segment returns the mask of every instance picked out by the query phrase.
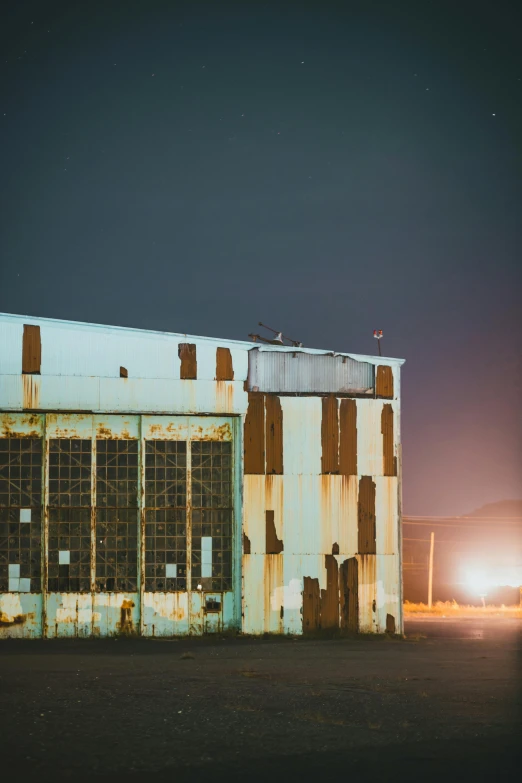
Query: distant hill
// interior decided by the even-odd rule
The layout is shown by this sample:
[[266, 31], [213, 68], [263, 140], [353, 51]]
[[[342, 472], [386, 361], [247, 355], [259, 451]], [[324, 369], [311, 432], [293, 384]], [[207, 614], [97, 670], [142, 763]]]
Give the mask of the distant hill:
[[498, 517], [517, 517], [522, 519], [522, 499], [516, 500], [505, 500], [487, 504], [478, 509], [471, 512], [469, 516]]

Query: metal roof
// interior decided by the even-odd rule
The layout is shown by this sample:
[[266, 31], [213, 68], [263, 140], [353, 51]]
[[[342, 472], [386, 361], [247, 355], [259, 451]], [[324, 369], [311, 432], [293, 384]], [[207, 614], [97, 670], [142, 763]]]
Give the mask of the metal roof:
[[103, 333], [107, 334], [115, 332], [133, 334], [142, 337], [152, 337], [190, 341], [206, 341], [223, 346], [242, 348], [249, 350], [256, 349], [262, 352], [271, 351], [347, 357], [359, 362], [367, 362], [374, 365], [388, 365], [399, 366], [404, 363], [404, 359], [333, 351], [306, 347], [300, 348], [289, 346], [276, 345], [207, 336], [193, 335], [155, 330], [148, 330], [131, 327], [97, 324], [93, 323], [7, 313], [0, 313], [0, 320], [17, 321], [23, 324], [40, 324], [49, 327], [64, 327], [81, 330], [99, 330]]

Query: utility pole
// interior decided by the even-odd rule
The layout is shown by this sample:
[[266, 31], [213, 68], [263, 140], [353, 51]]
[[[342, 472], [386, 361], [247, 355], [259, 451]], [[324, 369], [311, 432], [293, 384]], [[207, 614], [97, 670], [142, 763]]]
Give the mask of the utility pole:
[[431, 609], [432, 607], [433, 577], [433, 570], [434, 548], [434, 532], [431, 532], [430, 541], [429, 567], [428, 590], [428, 608]]

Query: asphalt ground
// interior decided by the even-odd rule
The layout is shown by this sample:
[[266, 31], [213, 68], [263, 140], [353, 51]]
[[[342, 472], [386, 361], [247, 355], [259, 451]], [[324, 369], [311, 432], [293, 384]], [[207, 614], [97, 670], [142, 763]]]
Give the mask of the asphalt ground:
[[471, 781], [520, 779], [522, 740], [522, 621], [497, 618], [407, 621], [405, 639], [366, 637], [337, 639], [243, 638], [64, 640], [10, 640], [0, 643], [0, 747], [6, 780], [56, 781], [61, 780], [194, 781], [311, 781], [326, 777], [363, 780]]

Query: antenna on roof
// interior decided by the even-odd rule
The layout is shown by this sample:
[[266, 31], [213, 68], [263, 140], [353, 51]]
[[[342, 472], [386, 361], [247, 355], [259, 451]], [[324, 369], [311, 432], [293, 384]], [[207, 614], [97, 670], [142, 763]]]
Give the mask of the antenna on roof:
[[377, 339], [378, 343], [379, 356], [381, 356], [381, 347], [380, 340], [382, 339], [383, 335], [383, 331], [381, 330], [374, 330], [373, 333], [374, 338]]
[[282, 334], [282, 332], [275, 330], [270, 327], [265, 325], [259, 321], [259, 325], [271, 332], [276, 336], [271, 339], [255, 334], [249, 334], [249, 336], [254, 342], [259, 341], [266, 343], [277, 345], [285, 345], [285, 339], [292, 347], [303, 347], [303, 343], [289, 338]]

